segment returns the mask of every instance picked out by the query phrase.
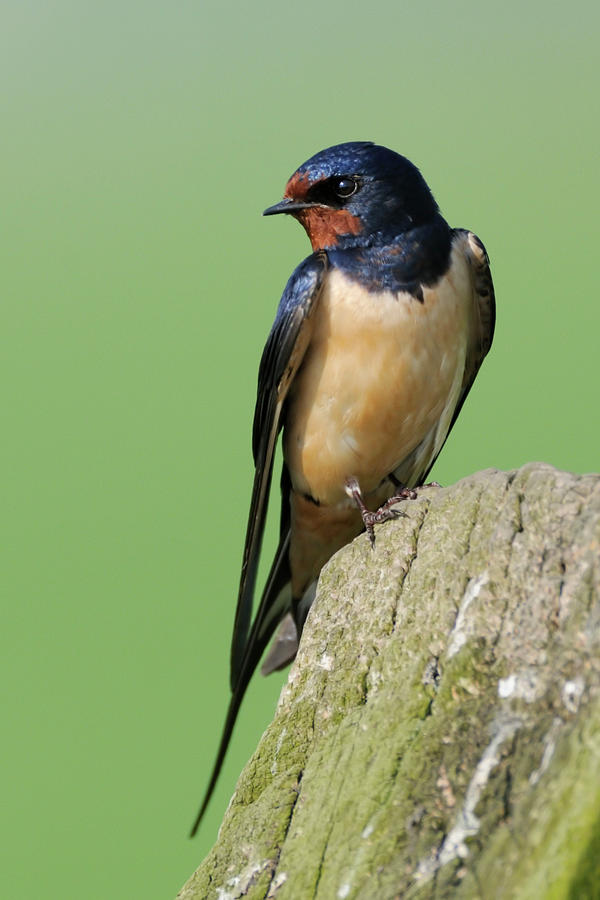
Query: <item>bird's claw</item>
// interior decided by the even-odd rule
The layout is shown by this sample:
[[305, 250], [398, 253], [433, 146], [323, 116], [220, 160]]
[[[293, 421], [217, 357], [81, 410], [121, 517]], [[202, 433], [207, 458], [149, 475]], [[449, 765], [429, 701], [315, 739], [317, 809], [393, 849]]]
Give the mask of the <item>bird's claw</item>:
[[383, 504], [378, 511], [385, 510], [404, 500], [409, 499], [413, 500], [418, 498], [417, 491], [410, 489], [402, 488]]
[[396, 494], [390, 498], [375, 511], [370, 511], [366, 506], [357, 479], [353, 478], [347, 478], [345, 484], [346, 494], [353, 499], [361, 514], [365, 529], [372, 547], [375, 545], [375, 526], [403, 515], [401, 511], [392, 507], [405, 499], [417, 499], [416, 491], [400, 487]]
[[[375, 535], [374, 526], [389, 520], [395, 519], [403, 515], [400, 510], [394, 509], [388, 507], [389, 501], [374, 512], [361, 510], [361, 514], [372, 548], [375, 544]], [[395, 502], [399, 502], [397, 498], [394, 498]]]

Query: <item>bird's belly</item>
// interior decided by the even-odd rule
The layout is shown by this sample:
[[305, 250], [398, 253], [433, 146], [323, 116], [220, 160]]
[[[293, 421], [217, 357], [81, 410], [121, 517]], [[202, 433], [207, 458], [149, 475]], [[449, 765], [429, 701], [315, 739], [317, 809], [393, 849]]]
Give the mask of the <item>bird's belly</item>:
[[454, 257], [450, 271], [433, 289], [423, 289], [423, 303], [408, 294], [372, 293], [348, 279], [336, 268], [329, 275], [316, 314], [312, 340], [289, 397], [284, 438], [284, 453], [295, 490], [328, 505], [344, 500], [344, 480], [351, 475], [357, 478], [365, 495], [375, 489], [431, 431], [441, 418], [449, 418], [448, 409], [456, 405], [463, 377], [472, 291], [468, 270], [462, 258]]

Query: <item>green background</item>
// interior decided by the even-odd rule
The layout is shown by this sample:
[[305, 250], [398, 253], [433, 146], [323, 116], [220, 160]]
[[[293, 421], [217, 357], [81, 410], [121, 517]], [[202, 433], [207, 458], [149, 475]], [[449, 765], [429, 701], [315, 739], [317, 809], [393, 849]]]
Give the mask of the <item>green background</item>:
[[597, 3], [351, 2], [167, 3], [9, 0], [3, 4], [0, 43], [2, 204], [1, 262], [2, 518], [2, 895], [11, 898], [171, 898], [209, 849], [238, 773], [270, 718], [283, 679], [256, 680], [250, 688], [225, 771], [198, 840], [186, 838], [208, 776], [226, 704], [229, 641], [252, 475], [249, 445], [258, 361], [284, 282], [310, 246], [299, 225], [289, 220], [259, 218], [263, 208], [279, 199], [288, 176], [308, 155], [342, 140], [371, 139], [401, 151], [420, 166], [450, 224], [475, 229], [489, 249], [496, 286], [499, 320], [494, 347], [433, 475], [446, 484], [488, 465], [508, 469], [536, 459], [579, 472], [598, 469], [598, 292], [597, 288], [598, 146]]

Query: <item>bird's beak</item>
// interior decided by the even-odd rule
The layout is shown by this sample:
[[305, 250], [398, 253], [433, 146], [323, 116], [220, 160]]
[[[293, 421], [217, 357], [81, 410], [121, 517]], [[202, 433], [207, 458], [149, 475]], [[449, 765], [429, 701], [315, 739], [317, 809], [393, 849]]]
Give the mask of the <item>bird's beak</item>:
[[286, 213], [285, 214], [293, 213], [299, 210], [315, 207], [315, 206], [319, 205], [313, 202], [295, 200], [290, 198], [284, 198], [279, 202], [272, 206], [266, 209], [263, 213], [264, 216]]

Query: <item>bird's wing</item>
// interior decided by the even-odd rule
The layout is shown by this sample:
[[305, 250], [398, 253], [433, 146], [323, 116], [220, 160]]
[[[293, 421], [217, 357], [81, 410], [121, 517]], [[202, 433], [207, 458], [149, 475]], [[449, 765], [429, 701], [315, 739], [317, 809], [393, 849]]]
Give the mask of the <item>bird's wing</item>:
[[399, 482], [410, 487], [417, 486], [425, 481], [457, 419], [481, 365], [492, 344], [495, 324], [495, 297], [488, 255], [482, 242], [476, 235], [466, 229], [453, 229], [453, 241], [461, 242], [463, 252], [472, 272], [474, 299], [474, 313], [468, 342], [464, 373], [460, 392], [445, 435], [441, 435], [441, 441], [433, 439], [433, 434], [429, 435], [401, 464], [393, 474]]
[[455, 229], [453, 233], [464, 240], [464, 252], [472, 270], [477, 314], [473, 317], [473, 330], [466, 362], [462, 390], [448, 432], [449, 433], [456, 420], [483, 361], [491, 347], [494, 333], [496, 312], [495, 307], [495, 296], [488, 255], [482, 241], [473, 233], [464, 229]]
[[312, 330], [311, 317], [319, 297], [328, 264], [326, 254], [317, 252], [305, 260], [294, 272], [284, 290], [275, 321], [264, 350], [259, 370], [258, 389], [253, 428], [253, 449], [255, 472], [231, 649], [231, 684], [232, 694], [215, 762], [202, 804], [191, 831], [191, 837], [195, 834], [213, 793], [227, 750], [241, 703], [251, 677], [270, 638], [290, 604], [288, 549], [289, 545], [289, 516], [287, 512], [288, 477], [285, 465], [282, 475], [282, 514], [279, 545], [251, 629], [252, 603], [257, 569], [265, 522], [276, 440], [282, 423], [282, 410], [287, 393], [310, 341]]
[[327, 267], [327, 258], [324, 252], [312, 255], [302, 262], [291, 276], [282, 295], [275, 321], [266, 343], [259, 368], [257, 399], [255, 410], [252, 439], [255, 473], [244, 550], [231, 650], [231, 687], [234, 691], [238, 680], [251, 620], [253, 595], [266, 515], [276, 441], [280, 430], [283, 405], [291, 383], [298, 369], [310, 340], [312, 331], [312, 317]]

